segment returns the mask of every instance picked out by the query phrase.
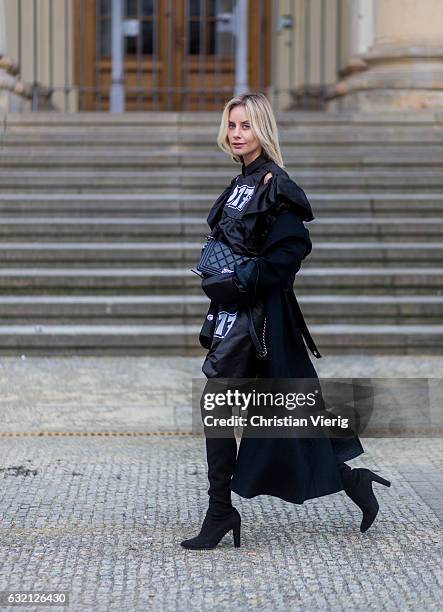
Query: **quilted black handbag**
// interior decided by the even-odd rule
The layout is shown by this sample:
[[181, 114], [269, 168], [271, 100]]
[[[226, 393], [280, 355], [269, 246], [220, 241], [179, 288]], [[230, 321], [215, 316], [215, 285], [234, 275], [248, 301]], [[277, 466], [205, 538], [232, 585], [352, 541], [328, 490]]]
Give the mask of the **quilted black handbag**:
[[190, 270], [203, 278], [217, 274], [234, 271], [234, 264], [243, 262], [250, 259], [250, 257], [234, 253], [230, 246], [216, 239], [212, 235], [208, 235], [207, 243], [202, 247], [200, 260], [196, 267]]

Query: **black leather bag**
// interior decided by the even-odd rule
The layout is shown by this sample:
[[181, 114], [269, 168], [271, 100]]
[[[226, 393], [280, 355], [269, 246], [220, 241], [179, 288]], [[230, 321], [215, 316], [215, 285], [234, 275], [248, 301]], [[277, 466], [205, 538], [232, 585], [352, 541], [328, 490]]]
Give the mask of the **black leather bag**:
[[203, 278], [217, 274], [229, 272], [233, 272], [235, 264], [251, 259], [250, 257], [234, 253], [230, 246], [215, 238], [209, 234], [206, 244], [202, 247], [200, 259], [196, 267], [190, 270]]

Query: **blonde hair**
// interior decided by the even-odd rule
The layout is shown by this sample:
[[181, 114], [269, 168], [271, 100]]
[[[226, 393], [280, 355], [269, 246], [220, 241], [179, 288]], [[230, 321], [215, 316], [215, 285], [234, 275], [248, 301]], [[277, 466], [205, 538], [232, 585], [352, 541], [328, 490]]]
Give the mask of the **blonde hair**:
[[229, 114], [232, 108], [240, 105], [244, 107], [252, 128], [260, 143], [265, 154], [278, 165], [284, 169], [284, 166], [279, 143], [278, 130], [273, 110], [268, 100], [264, 94], [252, 92], [242, 94], [231, 99], [226, 104], [222, 116], [217, 139], [217, 143], [220, 148], [230, 156], [233, 161], [242, 163], [241, 157], [233, 153], [229, 145], [228, 134], [228, 126]]

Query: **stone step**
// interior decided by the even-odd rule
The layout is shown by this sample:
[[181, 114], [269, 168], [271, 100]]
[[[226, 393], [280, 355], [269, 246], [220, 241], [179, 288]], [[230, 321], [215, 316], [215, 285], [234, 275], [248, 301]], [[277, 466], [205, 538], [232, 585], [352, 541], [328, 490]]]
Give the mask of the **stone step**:
[[[88, 169], [63, 171], [49, 170], [32, 171], [28, 170], [18, 171], [0, 169], [0, 184], [3, 193], [8, 193], [27, 190], [38, 192], [65, 191], [71, 193], [79, 190], [98, 193], [129, 191], [127, 193], [169, 193], [173, 191], [180, 191], [184, 193], [205, 193], [214, 189], [221, 192], [236, 174], [232, 172], [186, 170], [172, 173], [168, 171], [151, 171], [147, 169], [119, 171], [113, 169], [97, 171]], [[338, 192], [349, 191], [373, 192], [384, 193], [388, 191], [422, 193], [442, 192], [443, 188], [443, 174], [440, 168], [408, 168], [393, 170], [359, 168], [355, 170], [298, 169], [289, 175], [308, 193], [318, 191]]]
[[[3, 147], [9, 151], [23, 151], [35, 149], [44, 151], [50, 149], [80, 151], [85, 149], [85, 141], [90, 139], [89, 148], [100, 153], [106, 150], [130, 149], [134, 153], [135, 151], [156, 153], [160, 150], [166, 154], [217, 154], [222, 160], [230, 162], [229, 157], [223, 157], [216, 147], [217, 131], [213, 126], [209, 129], [172, 129], [166, 131], [158, 126], [114, 130], [107, 128], [99, 129], [94, 127], [82, 129], [64, 130], [33, 130], [29, 132], [8, 129], [2, 136]], [[397, 130], [387, 130], [375, 125], [363, 128], [347, 129], [343, 127], [318, 128], [298, 127], [290, 126], [280, 133], [280, 144], [284, 160], [292, 153], [296, 154], [300, 149], [309, 151], [331, 147], [343, 152], [350, 146], [380, 153], [385, 146], [403, 150], [410, 147], [423, 152], [432, 147], [437, 148], [441, 146], [443, 129], [437, 130], [436, 126], [401, 128]]]
[[[119, 118], [115, 113], [104, 118], [105, 113], [76, 113], [82, 115], [81, 119], [68, 118], [62, 113], [53, 113], [52, 117], [45, 113], [38, 112], [39, 118], [23, 114], [23, 118], [18, 114], [8, 114], [4, 116], [3, 129], [3, 137], [8, 139], [17, 138], [40, 141], [43, 135], [48, 139], [65, 139], [69, 136], [77, 137], [78, 144], [84, 146], [85, 138], [92, 140], [93, 134], [95, 144], [101, 138], [108, 141], [119, 139], [130, 143], [137, 142], [146, 146], [146, 142], [165, 143], [179, 141], [182, 146], [189, 143], [194, 149], [206, 141], [214, 145], [220, 120], [220, 113], [127, 113], [128, 118]], [[438, 142], [442, 132], [441, 117], [437, 112], [424, 114], [420, 118], [409, 111], [402, 117], [393, 113], [374, 114], [338, 113], [307, 113], [291, 111], [287, 113], [276, 113], [281, 142], [292, 140], [298, 143], [329, 142], [348, 142], [354, 144], [359, 141], [375, 143], [379, 145], [386, 142], [401, 142], [407, 139], [410, 143], [425, 142]]]
[[[96, 216], [104, 215], [121, 216], [169, 216], [177, 213], [186, 215], [199, 213], [203, 219], [208, 213], [212, 204], [220, 194], [215, 192], [206, 194], [176, 194], [172, 193], [158, 194], [119, 194], [81, 193], [76, 194], [60, 193], [43, 194], [25, 193], [0, 193], [0, 215], [28, 214], [32, 216], [38, 215], [77, 216], [85, 215]], [[315, 193], [309, 197], [316, 218], [330, 214], [352, 216], [360, 215], [381, 216], [443, 216], [443, 193], [429, 194], [403, 194]]]
[[[205, 295], [166, 295], [36, 295], [32, 296], [0, 295], [0, 315], [2, 324], [45, 323], [72, 324], [76, 323], [101, 324], [146, 324], [150, 323], [189, 324], [202, 324], [210, 302]], [[308, 323], [358, 323], [383, 324], [389, 323], [402, 324], [441, 324], [443, 309], [443, 296], [434, 296], [422, 295], [418, 296], [402, 295], [370, 296], [306, 295], [298, 293], [297, 297]]]
[[[129, 142], [127, 146], [119, 146], [104, 150], [97, 150], [90, 146], [75, 149], [58, 147], [55, 152], [53, 147], [4, 147], [0, 154], [0, 165], [13, 171], [36, 170], [51, 170], [66, 171], [82, 169], [96, 171], [116, 169], [160, 171], [179, 172], [186, 170], [202, 171], [215, 170], [235, 173], [241, 171], [241, 167], [217, 150], [181, 152], [158, 150], [158, 146], [148, 145], [143, 149], [134, 150]], [[439, 145], [415, 146], [396, 146], [388, 145], [371, 149], [366, 145], [358, 145], [351, 147], [337, 146], [306, 146], [292, 148], [288, 145], [283, 152], [286, 170], [291, 174], [303, 169], [315, 168], [330, 170], [334, 168], [344, 168], [348, 170], [362, 167], [380, 170], [399, 167], [403, 169], [411, 167], [441, 168], [443, 161], [443, 147]]]
[[[127, 354], [147, 351], [151, 354], [204, 354], [205, 350], [198, 345], [198, 334], [201, 326], [191, 325], [0, 325], [0, 354], [53, 354], [58, 351], [63, 354], [84, 353], [90, 352], [102, 355], [108, 353], [123, 352]], [[322, 355], [330, 353], [379, 352], [399, 354], [423, 353], [424, 346], [427, 354], [440, 354], [443, 347], [443, 325], [313, 325], [310, 330]]]
[[[128, 263], [132, 266], [154, 265], [158, 267], [181, 268], [186, 263], [192, 267], [198, 260], [202, 242], [165, 241], [161, 242], [138, 242], [0, 242], [0, 260], [4, 267], [20, 264], [35, 266], [51, 264], [54, 268], [66, 267], [81, 264], [86, 267], [99, 265], [107, 267]], [[316, 241], [313, 249], [305, 265], [319, 264], [326, 265], [378, 265], [383, 264], [387, 266], [412, 264], [418, 266], [443, 263], [443, 242], [365, 242], [361, 241], [349, 242]]]
[[23, 319], [33, 319], [40, 322], [46, 320], [63, 319], [63, 322], [85, 320], [92, 324], [96, 320], [108, 323], [113, 321], [117, 322], [125, 320], [127, 324], [141, 321], [148, 322], [153, 320], [157, 323], [161, 318], [170, 323], [174, 320], [182, 323], [185, 319], [188, 323], [194, 318], [197, 325], [206, 313], [209, 306], [209, 299], [204, 295], [181, 295], [77, 295], [27, 295], [23, 296], [5, 295], [0, 295], [0, 315], [2, 322]]
[[[0, 268], [0, 293], [28, 294], [45, 292], [55, 294], [68, 291], [73, 294], [87, 291], [93, 293], [105, 292], [112, 293], [127, 291], [152, 295], [163, 293], [172, 294], [183, 293], [192, 294], [201, 293], [200, 279], [187, 268], [180, 269], [147, 267], [143, 268], [120, 267], [104, 268], [21, 268]], [[309, 293], [318, 295], [324, 293], [375, 295], [391, 294], [418, 294], [443, 295], [443, 267], [437, 267], [354, 267], [323, 267], [305, 266], [297, 275], [295, 284], [296, 292], [305, 290]]]
[[[47, 217], [39, 216], [33, 217], [27, 216], [0, 216], [0, 239], [10, 242], [20, 237], [58, 238], [76, 241], [80, 235], [85, 240], [103, 240], [108, 237], [122, 241], [127, 241], [129, 237], [148, 240], [154, 237], [158, 239], [185, 238], [204, 240], [209, 230], [205, 219], [199, 216], [137, 217]], [[437, 241], [443, 235], [443, 217], [400, 217], [389, 219], [359, 216], [340, 219], [324, 216], [309, 223], [309, 229], [314, 239], [326, 238], [330, 240], [362, 240], [366, 238], [374, 240], [409, 240], [421, 237], [425, 239], [433, 238]]]
[[[24, 129], [32, 127], [45, 126], [53, 128], [60, 126], [89, 127], [93, 125], [109, 128], [116, 126], [157, 126], [214, 125], [220, 118], [220, 113], [216, 111], [197, 110], [199, 111], [158, 111], [122, 113], [111, 114], [105, 111], [86, 111], [79, 113], [65, 113], [58, 111], [47, 111], [16, 113], [12, 112], [4, 114], [4, 120], [8, 127], [16, 127]], [[442, 123], [441, 111], [429, 109], [419, 109], [415, 110], [401, 109], [381, 113], [377, 111], [363, 111], [344, 109], [338, 112], [324, 111], [315, 112], [302, 110], [278, 111], [276, 116], [281, 124], [308, 126], [342, 125], [348, 128], [357, 125], [362, 125], [415, 126], [438, 125]]]
[[[197, 337], [209, 302], [200, 287], [200, 279], [190, 272], [208, 229], [205, 219], [214, 200], [241, 168], [215, 147], [220, 113], [135, 113], [118, 115], [106, 113], [52, 113], [3, 114], [0, 158], [0, 353], [77, 353], [204, 354]], [[283, 156], [289, 175], [306, 190], [317, 220], [307, 225], [314, 242], [313, 251], [295, 280], [295, 289], [312, 332], [322, 352], [441, 352], [443, 300], [443, 173], [443, 117], [440, 112], [391, 113], [281, 113], [277, 116]]]

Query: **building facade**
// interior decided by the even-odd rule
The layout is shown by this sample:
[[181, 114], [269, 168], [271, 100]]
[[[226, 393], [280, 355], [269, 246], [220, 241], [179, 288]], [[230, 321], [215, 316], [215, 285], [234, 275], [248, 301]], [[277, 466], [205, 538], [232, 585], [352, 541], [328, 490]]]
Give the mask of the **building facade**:
[[277, 110], [361, 108], [443, 108], [443, 2], [439, 0], [0, 0], [0, 66], [1, 109], [12, 111], [50, 109], [66, 112], [93, 111], [148, 111], [219, 110], [223, 102], [237, 92], [246, 89], [263, 91], [270, 96]]

